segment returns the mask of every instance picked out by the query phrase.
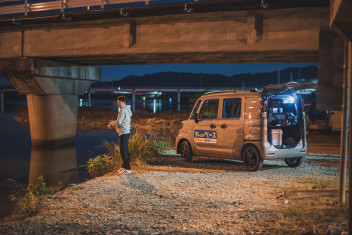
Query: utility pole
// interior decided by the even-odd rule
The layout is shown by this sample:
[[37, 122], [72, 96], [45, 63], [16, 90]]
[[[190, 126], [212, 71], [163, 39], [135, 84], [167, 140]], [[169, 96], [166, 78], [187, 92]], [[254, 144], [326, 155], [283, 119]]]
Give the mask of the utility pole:
[[339, 170], [340, 168], [339, 181], [339, 202], [345, 205], [346, 201], [346, 182], [347, 162], [348, 140], [348, 132], [349, 124], [348, 126], [349, 112], [349, 99], [350, 93], [349, 95], [350, 78], [348, 72], [349, 68], [348, 67], [348, 43], [349, 42], [345, 41], [344, 48], [344, 53], [343, 76], [343, 83], [342, 87], [343, 95], [343, 102], [342, 106], [343, 116], [341, 120], [341, 134], [340, 161], [340, 165]]
[[301, 82], [300, 67], [298, 71], [298, 82]]
[[[349, 224], [349, 232], [351, 232], [352, 230], [352, 204], [352, 175], [350, 172], [349, 176]], [[348, 44], [348, 73], [349, 81], [351, 81], [352, 79], [352, 41], [349, 41]], [[352, 109], [350, 106], [349, 111], [349, 145], [351, 144], [352, 140]], [[350, 157], [349, 166], [350, 171], [351, 171], [352, 167], [352, 163], [351, 158], [352, 148], [349, 148], [348, 151]], [[349, 94], [350, 92], [349, 100], [349, 104], [352, 104], [352, 87], [350, 84], [349, 89]]]

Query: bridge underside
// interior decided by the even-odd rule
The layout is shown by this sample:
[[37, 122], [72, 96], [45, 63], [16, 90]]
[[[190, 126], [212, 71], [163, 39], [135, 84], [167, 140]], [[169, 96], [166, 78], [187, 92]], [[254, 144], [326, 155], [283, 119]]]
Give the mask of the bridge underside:
[[279, 63], [286, 62], [284, 63], [305, 62], [318, 62], [318, 51], [299, 51], [291, 51], [249, 52], [203, 52], [165, 53], [152, 53], [130, 54], [109, 55], [85, 57], [57, 57], [56, 60], [60, 60], [77, 64], [96, 65], [96, 64], [109, 65], [119, 64], [120, 65], [143, 64], [185, 64], [208, 63], [256, 63], [260, 62], [273, 63]]
[[232, 11], [184, 14], [144, 17], [107, 19], [103, 20], [60, 22], [55, 24], [50, 23], [5, 27], [0, 28], [0, 59], [24, 57], [31, 58], [42, 58], [79, 64], [109, 64], [113, 65], [126, 64], [175, 64], [198, 63], [234, 63], [289, 62], [317, 62], [318, 58], [320, 30], [329, 28], [329, 8], [325, 7], [276, 9], [269, 9], [250, 11]]

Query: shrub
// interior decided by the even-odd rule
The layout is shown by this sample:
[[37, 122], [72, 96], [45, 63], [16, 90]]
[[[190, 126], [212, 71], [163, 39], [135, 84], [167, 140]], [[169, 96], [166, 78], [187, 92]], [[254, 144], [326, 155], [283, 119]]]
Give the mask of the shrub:
[[[95, 177], [100, 176], [113, 171], [117, 169], [121, 166], [122, 162], [119, 145], [115, 142], [105, 142], [104, 145], [108, 152], [107, 154], [101, 155], [89, 160], [88, 163], [88, 172], [91, 176]], [[158, 148], [156, 143], [151, 136], [150, 139], [141, 132], [137, 132], [130, 136], [128, 148], [129, 150], [129, 158], [131, 163], [139, 164], [144, 163], [150, 157], [158, 153]]]
[[20, 212], [24, 213], [25, 215], [32, 216], [39, 212], [39, 211], [42, 207], [42, 201], [45, 196], [53, 193], [52, 189], [47, 187], [45, 182], [43, 176], [39, 176], [36, 185], [34, 186], [33, 187], [30, 183], [25, 189], [20, 185], [16, 184], [17, 186], [17, 191], [15, 191], [15, 193], [10, 195], [10, 200], [16, 203], [16, 205]]
[[100, 155], [94, 158], [90, 159], [89, 159], [87, 168], [88, 170], [88, 172], [91, 176], [96, 177], [101, 176], [116, 169], [120, 164], [120, 163], [119, 159], [115, 158], [112, 158], [111, 156], [104, 154], [105, 155]]
[[153, 137], [153, 140], [155, 148], [154, 152], [159, 153], [163, 153], [167, 152], [171, 149], [173, 148], [175, 142], [174, 138], [170, 135], [168, 135], [165, 137], [161, 136], [157, 137]]
[[136, 163], [143, 163], [150, 157], [157, 154], [155, 144], [152, 138], [147, 138], [144, 134], [140, 132], [137, 132], [133, 135], [132, 135], [129, 141], [129, 147], [128, 145], [130, 161]]
[[[136, 132], [135, 134], [131, 135], [128, 146], [130, 162], [137, 163], [145, 162], [148, 157], [152, 156], [156, 154], [157, 154], [155, 143], [154, 144], [153, 138], [147, 138], [144, 134], [140, 132]], [[104, 146], [108, 151], [107, 155], [111, 156], [114, 159], [121, 159], [120, 148], [118, 143], [114, 142], [106, 142], [105, 141]], [[122, 163], [122, 160], [119, 162]]]

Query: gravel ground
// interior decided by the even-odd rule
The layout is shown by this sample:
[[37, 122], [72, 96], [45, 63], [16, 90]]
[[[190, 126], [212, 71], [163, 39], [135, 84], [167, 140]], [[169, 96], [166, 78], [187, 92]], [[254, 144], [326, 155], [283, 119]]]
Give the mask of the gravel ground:
[[93, 233], [110, 234], [227, 234], [270, 234], [270, 228], [276, 222], [279, 211], [288, 206], [282, 197], [283, 191], [302, 177], [321, 177], [338, 180], [338, 168], [333, 165], [320, 164], [313, 156], [308, 157], [304, 163], [298, 168], [288, 168], [283, 161], [266, 161], [262, 170], [255, 172], [246, 172], [242, 163], [234, 161], [203, 158], [195, 158], [193, 163], [182, 163], [179, 158], [174, 156], [161, 156], [150, 161], [147, 166], [136, 168], [133, 174], [119, 176], [113, 175], [96, 178], [77, 185], [73, 185], [49, 197], [45, 202], [44, 209], [34, 217], [22, 219], [15, 216], [6, 219], [0, 223], [0, 234], [89, 234]]

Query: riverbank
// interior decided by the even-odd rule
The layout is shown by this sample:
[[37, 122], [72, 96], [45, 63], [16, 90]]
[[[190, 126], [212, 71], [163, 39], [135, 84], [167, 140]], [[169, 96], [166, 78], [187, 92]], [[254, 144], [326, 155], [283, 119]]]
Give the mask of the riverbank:
[[[34, 217], [26, 217], [16, 214], [0, 222], [0, 234], [78, 234], [82, 233], [117, 234], [298, 234], [315, 230], [324, 235], [329, 228], [346, 231], [348, 219], [346, 207], [340, 206], [336, 195], [304, 198], [289, 198], [286, 192], [295, 191], [307, 191], [338, 190], [338, 158], [315, 155], [313, 153], [327, 153], [332, 156], [339, 153], [339, 136], [328, 136], [308, 134], [308, 152], [310, 154], [299, 168], [288, 168], [282, 160], [265, 161], [262, 170], [255, 172], [247, 172], [241, 162], [211, 158], [195, 157], [191, 163], [183, 162], [176, 154], [162, 155], [149, 159], [145, 165], [133, 165], [133, 174], [120, 176], [113, 172], [105, 176], [96, 178], [80, 184], [74, 184], [59, 192], [45, 199], [43, 209]], [[143, 111], [134, 113], [135, 122], [140, 122], [138, 130], [146, 130], [160, 128], [178, 131], [178, 123], [166, 124], [168, 120], [182, 120], [177, 113], [155, 114]], [[116, 111], [94, 110], [78, 111], [84, 121], [77, 121], [88, 128], [98, 127], [98, 121], [116, 118]], [[157, 124], [160, 119], [166, 120]]]
[[[175, 112], [171, 111], [167, 111], [156, 113], [152, 113], [145, 110], [135, 110], [132, 117], [131, 126], [132, 130], [136, 130], [141, 131], [146, 134], [153, 135], [170, 136], [176, 136], [178, 132], [178, 127], [182, 120], [184, 120], [188, 118], [190, 111], [181, 111]], [[106, 122], [110, 120], [115, 120], [117, 117], [117, 111], [111, 110], [106, 108], [94, 107], [87, 107], [83, 106], [78, 108], [77, 119], [77, 130], [84, 131], [95, 129], [107, 129]], [[27, 107], [20, 107], [16, 109], [16, 114], [14, 117], [15, 120], [25, 127], [29, 127], [29, 123], [28, 112]]]
[[332, 196], [305, 198], [289, 198], [284, 195], [287, 191], [308, 189], [318, 191], [324, 186], [324, 190], [337, 189], [338, 169], [334, 166], [324, 166], [313, 158], [307, 159], [299, 168], [288, 168], [283, 161], [266, 161], [261, 172], [246, 172], [243, 163], [232, 161], [197, 157], [192, 163], [182, 162], [179, 157], [172, 155], [163, 155], [150, 160], [146, 165], [133, 166], [134, 173], [130, 175], [117, 175], [111, 173], [103, 177], [99, 177], [77, 185], [73, 185], [47, 198], [40, 213], [30, 218], [23, 218], [14, 215], [0, 223], [0, 233], [5, 234], [65, 234], [69, 233], [135, 234], [294, 234], [315, 230], [322, 234], [329, 228], [347, 229], [347, 210], [339, 209], [336, 195]]

